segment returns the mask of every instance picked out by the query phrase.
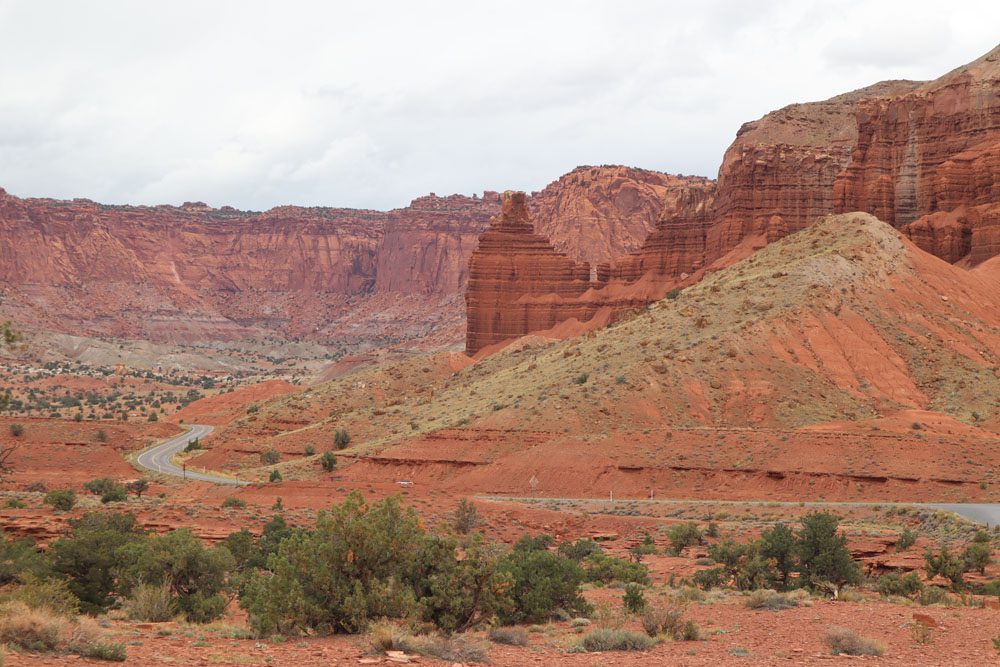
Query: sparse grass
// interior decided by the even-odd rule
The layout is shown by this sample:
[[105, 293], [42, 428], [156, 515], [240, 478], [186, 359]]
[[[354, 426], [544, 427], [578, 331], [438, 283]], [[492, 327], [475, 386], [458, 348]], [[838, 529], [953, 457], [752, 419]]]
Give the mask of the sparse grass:
[[167, 621], [174, 617], [177, 613], [175, 602], [168, 581], [160, 585], [154, 585], [144, 584], [137, 587], [125, 604], [125, 611], [128, 619], [144, 622], [162, 622]]
[[525, 646], [529, 644], [528, 634], [523, 628], [515, 627], [497, 627], [491, 629], [488, 634], [489, 640], [495, 643], [518, 646]]
[[125, 661], [126, 648], [124, 644], [107, 641], [97, 622], [88, 617], [71, 618], [59, 615], [43, 608], [33, 609], [20, 602], [9, 602], [0, 607], [0, 642], [39, 652], [67, 652], [89, 658], [113, 661]]
[[581, 645], [587, 652], [621, 651], [647, 651], [657, 644], [656, 640], [646, 635], [626, 630], [616, 630], [604, 628], [598, 628], [584, 636], [581, 641]]
[[885, 650], [881, 644], [873, 640], [861, 636], [851, 629], [837, 626], [830, 626], [825, 633], [824, 642], [830, 649], [833, 656], [842, 654], [854, 656], [880, 656], [884, 654]]
[[795, 597], [772, 590], [755, 590], [746, 598], [746, 606], [751, 609], [760, 610], [762, 609], [776, 612], [786, 609], [794, 608], [799, 606], [799, 602]]

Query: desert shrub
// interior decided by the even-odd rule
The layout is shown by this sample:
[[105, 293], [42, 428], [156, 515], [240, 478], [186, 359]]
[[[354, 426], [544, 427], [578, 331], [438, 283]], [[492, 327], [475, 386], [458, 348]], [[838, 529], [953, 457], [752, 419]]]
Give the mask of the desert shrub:
[[24, 509], [28, 507], [28, 504], [23, 500], [19, 498], [11, 498], [6, 501], [5, 507], [11, 509]]
[[163, 622], [171, 620], [177, 613], [177, 605], [169, 581], [165, 581], [159, 584], [141, 584], [134, 587], [124, 606], [127, 617], [131, 620], [145, 622]]
[[397, 498], [389, 498], [369, 506], [357, 492], [353, 492], [343, 503], [317, 515], [315, 529], [289, 535], [267, 559], [271, 576], [252, 575], [240, 602], [249, 614], [251, 626], [260, 634], [316, 632], [323, 634], [338, 632], [359, 633], [373, 617], [397, 618], [412, 612], [415, 602], [413, 591], [405, 585], [414, 575], [424, 533], [414, 510], [403, 510]]
[[603, 551], [598, 543], [592, 539], [588, 538], [582, 538], [572, 542], [565, 542], [560, 544], [557, 551], [562, 555], [576, 562], [580, 562], [590, 556], [598, 553], [603, 554]]
[[643, 556], [648, 555], [654, 555], [657, 551], [656, 546], [652, 536], [647, 533], [639, 544], [634, 545], [629, 551], [630, 555], [636, 562], [640, 562]]
[[459, 502], [453, 517], [453, 524], [457, 532], [461, 534], [467, 534], [479, 526], [481, 522], [476, 506], [468, 499], [462, 498]]
[[260, 454], [260, 460], [263, 465], [272, 465], [277, 464], [280, 460], [280, 456], [279, 452], [273, 449], [268, 449]]
[[529, 642], [528, 637], [528, 633], [523, 628], [517, 627], [495, 627], [490, 630], [488, 634], [488, 639], [494, 643], [517, 646], [527, 646]]
[[763, 609], [771, 611], [778, 611], [786, 609], [798, 607], [800, 603], [795, 598], [778, 592], [773, 590], [762, 589], [753, 591], [746, 600], [746, 606], [752, 609], [759, 610]]
[[723, 587], [726, 583], [728, 579], [728, 574], [726, 569], [722, 567], [709, 568], [695, 573], [692, 578], [694, 584], [700, 588], [706, 590]]
[[195, 439], [189, 440], [183, 451], [187, 453], [194, 451], [203, 449], [202, 445], [199, 438], [193, 438]]
[[539, 534], [537, 535], [524, 535], [514, 544], [514, 551], [545, 551], [552, 545], [554, 541], [551, 535], [545, 534]]
[[334, 441], [335, 447], [339, 450], [345, 449], [351, 443], [351, 437], [346, 428], [339, 428], [334, 433]]
[[230, 497], [225, 498], [221, 504], [221, 508], [237, 508], [239, 509], [246, 508], [247, 504], [243, 499], [232, 496], [228, 496]]
[[634, 583], [630, 583], [625, 586], [625, 592], [623, 598], [623, 603], [626, 610], [634, 614], [640, 614], [646, 608], [647, 604], [642, 587], [638, 584]]
[[120, 484], [115, 480], [108, 477], [104, 477], [102, 478], [96, 478], [84, 483], [84, 488], [89, 492], [94, 495], [100, 496], [117, 487]]
[[96, 438], [98, 442], [103, 443], [108, 442], [108, 437], [107, 432], [103, 429], [98, 429], [96, 433]]
[[158, 420], [158, 414], [154, 411], [155, 412], [150, 412], [147, 419], [148, 422], [157, 422]]
[[88, 646], [80, 653], [83, 657], [107, 661], [124, 662], [127, 657], [127, 652], [126, 645], [120, 642], [98, 641]]
[[862, 637], [852, 630], [836, 626], [832, 626], [827, 629], [824, 640], [833, 655], [845, 654], [855, 656], [867, 655], [872, 656], [880, 656], [884, 654], [884, 647], [873, 640]]
[[75, 505], [77, 500], [76, 493], [70, 489], [56, 490], [48, 492], [44, 498], [44, 502], [49, 505], [55, 510], [60, 511], [70, 511]]
[[81, 610], [87, 613], [99, 613], [105, 610], [113, 603], [117, 580], [115, 574], [119, 563], [116, 553], [120, 548], [143, 539], [144, 535], [131, 513], [103, 513], [91, 512], [78, 519], [70, 521], [70, 534], [54, 541], [49, 548], [49, 558], [53, 571], [67, 579], [70, 591], [81, 601]]
[[25, 581], [25, 575], [41, 576], [47, 569], [47, 564], [44, 556], [31, 538], [21, 538], [8, 540], [0, 530], [0, 585]]
[[632, 582], [645, 585], [650, 583], [648, 569], [645, 565], [606, 555], [602, 552], [592, 554], [582, 562], [587, 582], [608, 584], [615, 582], [628, 583]]
[[221, 616], [227, 604], [227, 573], [234, 568], [234, 559], [224, 545], [207, 549], [188, 529], [180, 529], [124, 545], [116, 554], [121, 577], [121, 591], [129, 596], [141, 585], [168, 585], [176, 600], [177, 607], [189, 622], [206, 623]]
[[9, 426], [9, 432], [12, 437], [20, 437], [25, 433], [25, 428], [23, 424], [17, 423], [11, 423]]
[[500, 564], [500, 573], [508, 580], [509, 605], [500, 611], [500, 619], [503, 624], [535, 623], [546, 621], [559, 609], [572, 614], [585, 615], [590, 612], [590, 605], [581, 597], [579, 587], [584, 579], [584, 572], [578, 564], [558, 554], [546, 551], [515, 549]]
[[671, 545], [671, 551], [676, 555], [680, 554], [684, 548], [700, 544], [703, 538], [701, 532], [696, 524], [692, 523], [681, 523], [673, 526], [669, 528], [667, 535]]
[[964, 588], [964, 574], [966, 570], [966, 564], [963, 559], [959, 558], [951, 553], [946, 546], [942, 546], [939, 554], [934, 554], [929, 548], [925, 553], [925, 569], [928, 579], [932, 579], [936, 576], [940, 576], [948, 580], [953, 590], [958, 591]]
[[616, 630], [604, 628], [598, 628], [585, 635], [582, 639], [581, 644], [586, 651], [591, 652], [620, 651], [646, 651], [656, 645], [656, 641], [647, 635], [627, 630]]
[[[761, 554], [761, 542], [744, 543], [738, 544], [727, 538], [709, 547], [709, 555], [716, 562], [720, 564], [722, 572], [721, 577], [722, 582], [731, 581], [738, 590], [753, 590], [772, 586], [777, 576], [770, 560], [764, 558]], [[704, 577], [713, 577], [716, 575], [704, 575]]]
[[899, 596], [912, 597], [917, 595], [922, 592], [925, 587], [915, 572], [911, 572], [902, 576], [895, 573], [890, 573], [883, 576], [878, 579], [876, 586], [879, 593], [884, 596]]
[[315, 451], [315, 447], [312, 445], [306, 445], [304, 449], [304, 455], [307, 456], [312, 456], [316, 453]]
[[719, 532], [718, 525], [714, 522], [710, 522], [707, 527], [705, 533], [705, 537], [716, 538], [719, 536]]
[[29, 572], [22, 573], [22, 585], [13, 592], [11, 599], [19, 601], [31, 609], [47, 610], [53, 614], [70, 617], [79, 614], [79, 600], [73, 595], [65, 581], [51, 578], [42, 579]]
[[906, 528], [902, 532], [895, 546], [895, 551], [900, 552], [907, 550], [915, 544], [918, 535], [916, 531]]
[[272, 469], [269, 475], [269, 482], [274, 483], [279, 483], [284, 480], [280, 471], [276, 469]]
[[337, 460], [336, 455], [328, 451], [323, 454], [320, 459], [320, 464], [324, 471], [331, 472], [337, 468]]
[[588, 373], [582, 373], [573, 378], [573, 382], [578, 385], [582, 385], [586, 383], [589, 377]]
[[[660, 604], [649, 605], [640, 616], [642, 626], [647, 635], [654, 638], [665, 638], [679, 640], [687, 638], [696, 639], [697, 635], [696, 625], [693, 633], [684, 619], [685, 607], [677, 603], [664, 605]], [[695, 637], [689, 637], [692, 633]]]
[[949, 601], [948, 594], [946, 590], [938, 586], [927, 586], [917, 597], [917, 601], [923, 606], [928, 606], [936, 604], [943, 604]]
[[796, 545], [796, 553], [801, 580], [813, 588], [832, 587], [836, 596], [844, 585], [859, 583], [861, 576], [860, 569], [848, 550], [846, 536], [838, 534], [839, 517], [829, 513], [817, 512], [803, 517], [802, 526], [797, 536]]
[[118, 483], [117, 485], [109, 489], [101, 495], [101, 503], [106, 504], [112, 502], [122, 502], [127, 500], [127, 490], [125, 486]]

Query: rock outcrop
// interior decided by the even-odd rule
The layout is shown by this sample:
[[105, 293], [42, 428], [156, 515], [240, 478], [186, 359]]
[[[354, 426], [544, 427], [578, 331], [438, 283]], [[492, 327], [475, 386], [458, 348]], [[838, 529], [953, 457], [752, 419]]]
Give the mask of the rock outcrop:
[[535, 233], [528, 209], [526, 195], [522, 192], [507, 192], [503, 194], [502, 210], [479, 239], [478, 245], [469, 262], [470, 277], [466, 293], [467, 317], [466, 351], [473, 354], [485, 347], [532, 331], [546, 329], [562, 321], [579, 315], [579, 308], [574, 300], [590, 288], [590, 264], [576, 262], [554, 248], [545, 237]]

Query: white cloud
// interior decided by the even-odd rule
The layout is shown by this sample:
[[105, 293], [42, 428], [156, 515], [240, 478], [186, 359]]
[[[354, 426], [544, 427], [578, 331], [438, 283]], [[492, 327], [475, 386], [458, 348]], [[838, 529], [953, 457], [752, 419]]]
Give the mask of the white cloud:
[[0, 0], [0, 186], [20, 196], [88, 197], [109, 202], [156, 203], [197, 200], [257, 209], [284, 203], [391, 208], [427, 192], [476, 192], [488, 188], [537, 189], [579, 163], [623, 163], [675, 172], [712, 175], [740, 124], [791, 102], [821, 99], [886, 78], [933, 78], [995, 47], [1000, 8], [992, 2], [820, 2], [778, 1], [750, 3], [709, 0], [696, 3], [562, 1], [541, 3], [397, 2], [352, 3], [239, 1], [150, 3]]

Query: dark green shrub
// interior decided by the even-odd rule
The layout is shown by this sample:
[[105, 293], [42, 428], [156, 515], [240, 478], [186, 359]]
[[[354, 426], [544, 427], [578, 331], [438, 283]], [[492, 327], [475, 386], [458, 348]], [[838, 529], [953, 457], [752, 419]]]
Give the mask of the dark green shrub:
[[734, 586], [739, 590], [753, 590], [771, 587], [777, 578], [777, 571], [771, 566], [772, 561], [764, 558], [761, 554], [761, 542], [754, 542], [738, 544], [727, 538], [709, 547], [709, 556], [723, 568], [723, 579], [732, 581]]
[[220, 618], [228, 602], [226, 597], [228, 572], [234, 568], [234, 558], [224, 546], [206, 549], [189, 529], [179, 529], [165, 534], [145, 538], [123, 546], [116, 553], [121, 581], [120, 591], [127, 596], [141, 585], [168, 585], [176, 599], [178, 608], [190, 622], [204, 623]]
[[203, 449], [199, 438], [195, 438], [188, 441], [188, 442], [184, 449], [184, 452], [189, 452]]
[[125, 485], [117, 484], [104, 492], [101, 496], [101, 503], [106, 504], [112, 502], [122, 502], [127, 500], [127, 491]]
[[925, 569], [928, 579], [932, 579], [936, 576], [941, 576], [949, 581], [953, 590], [958, 591], [964, 589], [964, 574], [967, 566], [963, 560], [951, 554], [947, 547], [942, 546], [940, 551], [936, 556], [929, 548], [925, 554]]
[[108, 661], [124, 662], [128, 656], [125, 643], [98, 641], [87, 646], [81, 653], [82, 657]]
[[328, 451], [323, 454], [320, 459], [320, 464], [324, 471], [331, 472], [337, 468], [337, 459], [334, 453]]
[[779, 523], [768, 530], [762, 532], [760, 544], [760, 553], [763, 558], [771, 560], [780, 577], [780, 582], [783, 587], [788, 585], [790, 573], [795, 569], [796, 565], [795, 548], [796, 548], [795, 537], [792, 531], [788, 526]]
[[626, 610], [633, 614], [639, 614], [644, 611], [647, 605], [642, 586], [635, 583], [630, 583], [625, 586], [625, 592], [623, 598], [623, 603]]
[[703, 537], [696, 523], [682, 523], [670, 527], [667, 534], [671, 545], [671, 550], [674, 555], [678, 555], [687, 547], [701, 544]]
[[923, 606], [927, 606], [937, 604], [943, 604], [949, 601], [948, 593], [945, 589], [938, 586], [927, 586], [917, 597], [917, 601]]
[[992, 562], [992, 549], [989, 542], [981, 542], [977, 541], [967, 547], [963, 555], [964, 564], [966, 569], [979, 571], [980, 574], [985, 574], [985, 570]]
[[500, 564], [500, 573], [508, 579], [509, 605], [498, 613], [502, 624], [538, 623], [546, 621], [559, 609], [575, 615], [587, 615], [591, 606], [581, 597], [579, 588], [584, 579], [584, 573], [578, 564], [557, 554], [546, 551], [514, 549]]
[[553, 544], [554, 540], [550, 535], [544, 534], [540, 534], [532, 536], [528, 535], [522, 536], [514, 546], [514, 551], [545, 551]]
[[222, 508], [237, 508], [239, 509], [246, 508], [247, 504], [243, 499], [231, 496], [224, 499], [221, 505]]
[[708, 569], [702, 570], [695, 573], [692, 578], [695, 585], [705, 590], [716, 588], [722, 588], [728, 580], [727, 571], [724, 567], [716, 567]]
[[836, 595], [844, 585], [859, 583], [861, 577], [860, 569], [848, 550], [846, 537], [837, 533], [839, 519], [835, 515], [823, 512], [808, 514], [802, 520], [802, 526], [797, 536], [796, 553], [798, 559], [800, 576], [803, 582], [814, 588], [833, 587]]
[[597, 583], [609, 584], [613, 582], [627, 583], [632, 582], [645, 585], [650, 583], [648, 569], [645, 565], [606, 555], [601, 552], [593, 554], [582, 562], [586, 581]]
[[70, 534], [54, 541], [49, 549], [49, 557], [53, 570], [68, 580], [70, 590], [81, 602], [81, 611], [94, 614], [103, 612], [113, 603], [116, 590], [118, 565], [117, 551], [121, 548], [144, 539], [144, 534], [138, 526], [132, 513], [119, 514], [90, 512], [79, 519], [70, 521]]
[[96, 433], [96, 438], [98, 442], [103, 443], [108, 442], [108, 437], [107, 432], [103, 429], [98, 429]]
[[23, 582], [25, 575], [42, 576], [47, 570], [47, 564], [43, 554], [31, 538], [21, 538], [8, 540], [1, 530], [0, 532], [0, 585]]
[[923, 591], [924, 586], [915, 572], [911, 572], [903, 576], [895, 573], [889, 573], [879, 578], [876, 586], [879, 593], [884, 596], [889, 596], [893, 595], [898, 596], [912, 597], [917, 595]]
[[24, 425], [19, 423], [11, 423], [9, 426], [9, 431], [12, 437], [20, 437], [24, 435], [25, 429]]
[[582, 373], [574, 378], [573, 382], [578, 385], [582, 385], [586, 383], [589, 377], [588, 373]]
[[62, 490], [55, 490], [48, 492], [44, 498], [45, 503], [53, 507], [54, 510], [61, 511], [69, 511], [75, 506], [77, 499], [75, 491], [68, 489]]
[[260, 460], [263, 465], [272, 465], [277, 464], [280, 460], [280, 453], [273, 449], [268, 449], [260, 454]]
[[141, 499], [142, 494], [149, 489], [149, 482], [145, 479], [139, 479], [128, 483], [126, 487], [128, 491], [136, 495], [136, 497]]
[[304, 449], [304, 455], [307, 456], [312, 456], [316, 453], [315, 451], [315, 447], [312, 445], [307, 445]]
[[576, 562], [580, 562], [594, 554], [603, 554], [603, 551], [598, 543], [592, 539], [588, 538], [582, 538], [572, 542], [565, 542], [559, 545], [558, 552], [562, 555]]
[[272, 483], [279, 483], [284, 480], [279, 470], [272, 469], [269, 475], [269, 481]]

